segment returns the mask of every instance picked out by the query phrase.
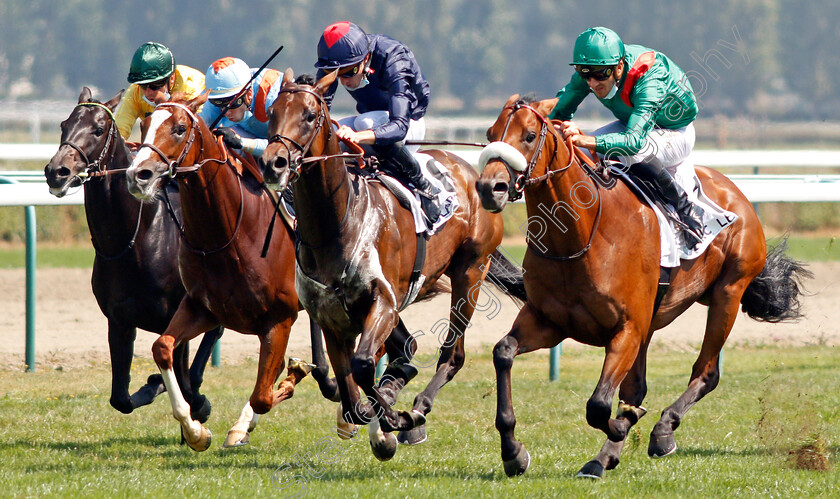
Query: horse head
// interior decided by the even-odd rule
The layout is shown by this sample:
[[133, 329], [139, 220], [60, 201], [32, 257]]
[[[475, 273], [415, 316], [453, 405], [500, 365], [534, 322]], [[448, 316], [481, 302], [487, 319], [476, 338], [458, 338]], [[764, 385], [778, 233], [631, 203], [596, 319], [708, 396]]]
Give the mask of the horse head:
[[[269, 143], [262, 156], [266, 182], [276, 189], [284, 189], [288, 183], [295, 180], [306, 163], [305, 158], [324, 154], [330, 146], [332, 132], [328, 108], [323, 96], [336, 79], [337, 71], [326, 75], [313, 86], [293, 83], [294, 75], [290, 68], [284, 74], [282, 88], [277, 98], [270, 107], [268, 134], [270, 138]], [[337, 143], [332, 145], [337, 149]]]
[[190, 167], [197, 163], [205, 149], [217, 147], [208, 128], [197, 115], [197, 111], [207, 100], [209, 93], [206, 92], [191, 100], [182, 100], [182, 96], [174, 95], [172, 100], [158, 105], [153, 112], [143, 122], [142, 128], [143, 134], [142, 143], [138, 152], [126, 173], [130, 192], [139, 199], [148, 199], [154, 196], [157, 191], [178, 173], [184, 171], [194, 171], [197, 167]]
[[[515, 94], [509, 98], [496, 121], [487, 131], [487, 137], [490, 144], [482, 151], [479, 161], [480, 178], [476, 181], [476, 188], [484, 208], [491, 212], [501, 212], [509, 201], [514, 201], [521, 196], [527, 180], [533, 173], [541, 157], [546, 165], [551, 161], [552, 156], [540, 154], [551, 141], [545, 140], [548, 135], [552, 135], [554, 145], [563, 143], [546, 116], [556, 103], [557, 99], [538, 101]], [[556, 145], [555, 149], [564, 148]]]
[[120, 102], [123, 92], [122, 90], [108, 102], [101, 103], [93, 98], [89, 87], [83, 87], [77, 105], [66, 120], [61, 123], [61, 142], [58, 150], [45, 167], [44, 171], [50, 193], [60, 198], [64, 196], [70, 188], [80, 186], [89, 178], [90, 174], [105, 169], [108, 161], [118, 147], [119, 135], [114, 119], [113, 112]]

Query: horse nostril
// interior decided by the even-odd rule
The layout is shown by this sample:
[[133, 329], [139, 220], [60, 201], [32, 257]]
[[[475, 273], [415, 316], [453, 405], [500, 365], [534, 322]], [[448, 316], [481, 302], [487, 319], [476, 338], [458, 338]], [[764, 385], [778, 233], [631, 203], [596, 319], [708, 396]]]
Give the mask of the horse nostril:
[[68, 168], [63, 166], [59, 168], [58, 168], [56, 172], [56, 177], [61, 178], [67, 177], [71, 175], [71, 170]]
[[507, 192], [508, 188], [508, 187], [507, 183], [499, 181], [500, 182], [496, 182], [493, 186], [493, 192], [496, 193]]
[[153, 174], [150, 170], [146, 169], [138, 169], [135, 176], [137, 180], [143, 181], [147, 181], [152, 178]]
[[281, 169], [287, 167], [288, 163], [289, 162], [285, 159], [287, 158], [279, 157], [274, 160], [273, 168], [277, 169]]

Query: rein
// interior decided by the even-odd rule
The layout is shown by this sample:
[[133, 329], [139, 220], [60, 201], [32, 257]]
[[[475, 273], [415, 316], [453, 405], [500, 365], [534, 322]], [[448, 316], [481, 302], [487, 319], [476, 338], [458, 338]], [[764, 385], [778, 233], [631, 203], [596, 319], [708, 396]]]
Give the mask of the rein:
[[[167, 176], [173, 180], [180, 173], [193, 173], [198, 171], [201, 167], [210, 162], [229, 165], [234, 172], [237, 179], [240, 195], [240, 206], [234, 231], [229, 240], [220, 247], [210, 250], [203, 250], [195, 247], [189, 243], [182, 225], [177, 219], [168, 197], [165, 192], [169, 212], [179, 229], [185, 247], [194, 253], [205, 256], [219, 252], [230, 246], [238, 235], [244, 215], [244, 196], [241, 179], [231, 163], [226, 150], [222, 144], [222, 137], [217, 138], [223, 154], [223, 159], [208, 158], [189, 166], [181, 166], [192, 148], [197, 135], [200, 137], [199, 118], [188, 108], [182, 104], [173, 102], [158, 104], [157, 108], [166, 107], [176, 107], [187, 113], [191, 120], [190, 134], [180, 155], [176, 160], [169, 161], [169, 157], [153, 144], [149, 143], [140, 144], [140, 149], [147, 147], [157, 154], [167, 165]], [[198, 157], [202, 157], [204, 150], [202, 142]]]
[[[504, 163], [512, 180], [509, 187], [509, 200], [514, 201], [523, 195], [526, 186], [540, 183], [547, 180], [557, 174], [565, 172], [577, 162], [578, 165], [584, 164], [591, 169], [596, 165], [585, 153], [573, 145], [570, 137], [565, 143], [570, 154], [569, 161], [564, 167], [549, 171], [538, 177], [530, 178], [533, 171], [542, 152], [548, 130], [553, 124], [534, 108], [526, 104], [517, 103], [502, 109], [504, 110], [511, 109], [501, 139], [503, 141], [515, 113], [520, 109], [526, 109], [531, 111], [542, 121], [536, 151], [529, 162], [524, 172], [516, 175], [510, 166], [505, 162]], [[567, 256], [557, 255], [550, 255], [539, 250], [531, 244], [530, 240], [527, 241], [528, 246], [534, 253], [543, 258], [558, 261], [569, 261], [582, 257], [591, 247], [594, 236], [599, 226], [603, 205], [598, 183], [585, 168], [581, 166], [594, 185], [598, 196], [598, 210], [586, 245], [576, 253]], [[555, 144], [555, 149], [549, 167], [557, 157], [560, 141], [556, 134], [552, 132]]]

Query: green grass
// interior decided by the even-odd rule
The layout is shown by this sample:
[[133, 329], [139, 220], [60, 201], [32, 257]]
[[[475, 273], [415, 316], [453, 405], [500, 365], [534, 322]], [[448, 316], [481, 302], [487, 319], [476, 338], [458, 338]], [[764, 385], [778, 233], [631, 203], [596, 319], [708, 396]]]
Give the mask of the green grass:
[[[490, 354], [470, 354], [462, 372], [442, 391], [428, 420], [429, 441], [417, 447], [400, 447], [394, 459], [381, 464], [370, 454], [365, 429], [357, 440], [339, 442], [332, 434], [336, 406], [322, 399], [312, 379], [304, 380], [295, 396], [261, 419], [248, 447], [222, 451], [220, 444], [253, 385], [255, 363], [209, 369], [204, 390], [215, 406], [208, 426], [215, 436], [211, 449], [201, 454], [177, 445], [177, 428], [166, 397], [130, 415], [119, 414], [107, 404], [110, 381], [106, 365], [60, 371], [43, 369], [33, 374], [0, 370], [0, 482], [5, 486], [0, 495], [43, 496], [176, 497], [227, 497], [244, 494], [260, 497], [284, 497], [300, 491], [305, 497], [685, 497], [748, 496], [806, 497], [830, 495], [840, 484], [834, 460], [840, 444], [840, 350], [826, 347], [787, 348], [727, 349], [724, 374], [719, 388], [695, 406], [676, 433], [679, 450], [667, 459], [651, 460], [646, 456], [647, 439], [660, 411], [684, 390], [694, 357], [685, 353], [650, 352], [648, 413], [631, 435], [619, 466], [599, 482], [573, 478], [578, 469], [596, 453], [605, 437], [584, 423], [584, 406], [594, 387], [603, 359], [599, 349], [565, 349], [560, 383], [547, 382], [547, 355], [539, 353], [517, 357], [513, 372], [513, 394], [518, 421], [516, 434], [532, 455], [531, 467], [523, 477], [507, 478], [502, 471], [498, 434], [495, 428], [495, 377]], [[790, 452], [816, 439], [826, 443], [832, 468], [824, 472], [795, 468]], [[423, 369], [397, 403], [404, 410], [432, 373]], [[134, 367], [135, 386], [154, 369], [147, 361]], [[289, 487], [277, 490], [277, 482]]]

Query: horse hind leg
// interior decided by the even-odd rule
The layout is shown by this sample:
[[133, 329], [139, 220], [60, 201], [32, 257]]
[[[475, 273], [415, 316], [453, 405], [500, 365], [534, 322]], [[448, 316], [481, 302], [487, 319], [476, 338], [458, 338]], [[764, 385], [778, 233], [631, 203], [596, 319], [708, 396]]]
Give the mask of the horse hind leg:
[[720, 374], [719, 364], [720, 360], [720, 353], [738, 314], [740, 300], [745, 288], [745, 284], [736, 283], [721, 286], [713, 292], [709, 307], [704, 338], [700, 353], [693, 366], [692, 373], [687, 389], [675, 402], [663, 410], [660, 418], [651, 432], [648, 454], [654, 458], [660, 458], [674, 453], [677, 447], [673, 433], [679, 426], [684, 416], [692, 406], [717, 386]]

